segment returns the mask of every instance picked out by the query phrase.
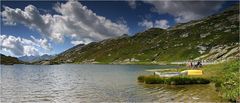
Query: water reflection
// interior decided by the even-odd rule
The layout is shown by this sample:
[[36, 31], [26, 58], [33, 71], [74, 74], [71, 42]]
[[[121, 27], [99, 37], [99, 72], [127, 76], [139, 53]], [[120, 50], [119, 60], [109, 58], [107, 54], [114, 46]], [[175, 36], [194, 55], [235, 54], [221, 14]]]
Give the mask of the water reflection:
[[221, 98], [219, 98], [211, 85], [201, 85], [179, 86], [153, 85], [148, 85], [142, 84], [137, 82], [137, 75], [149, 74], [149, 72], [145, 72], [146, 69], [161, 68], [171, 68], [174, 66], [165, 66], [143, 65], [84, 65], [65, 64], [61, 65], [25, 65], [1, 66], [1, 103], [8, 102], [155, 102], [189, 101], [221, 101]]

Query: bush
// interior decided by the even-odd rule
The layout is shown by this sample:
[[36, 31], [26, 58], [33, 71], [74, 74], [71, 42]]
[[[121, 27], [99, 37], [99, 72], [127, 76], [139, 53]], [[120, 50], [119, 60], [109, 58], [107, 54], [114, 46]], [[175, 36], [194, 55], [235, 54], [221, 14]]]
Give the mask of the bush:
[[149, 76], [144, 78], [144, 82], [147, 84], [164, 84], [164, 82], [165, 82], [163, 78], [160, 78], [156, 76]]
[[156, 76], [150, 75], [152, 76], [139, 76], [138, 78], [139, 82], [145, 82], [147, 84], [162, 84], [177, 85], [195, 84], [207, 84], [211, 82], [207, 79], [202, 78], [198, 77], [192, 77], [180, 76], [176, 77], [164, 78]]
[[144, 82], [144, 76], [139, 76], [138, 79], [139, 82]]

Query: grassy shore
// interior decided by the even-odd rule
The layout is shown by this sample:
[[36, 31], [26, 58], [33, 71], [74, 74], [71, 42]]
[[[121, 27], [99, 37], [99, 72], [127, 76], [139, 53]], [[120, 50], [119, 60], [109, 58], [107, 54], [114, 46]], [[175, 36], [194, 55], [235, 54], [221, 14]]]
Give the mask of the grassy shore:
[[[138, 79], [141, 82], [143, 82], [147, 84], [167, 84], [176, 85], [195, 84], [206, 84], [210, 82], [215, 83], [217, 90], [223, 98], [233, 102], [239, 101], [240, 99], [240, 71], [239, 73], [240, 61], [238, 60], [234, 60], [236, 61], [230, 61], [219, 64], [207, 65], [201, 68], [203, 70], [204, 74], [205, 75], [199, 76], [183, 76], [167, 78], [159, 78], [161, 77], [150, 75], [152, 76], [139, 76]], [[167, 69], [162, 72], [168, 71], [172, 72], [181, 71], [187, 68], [182, 68], [178, 69]]]
[[211, 81], [211, 82], [215, 83], [215, 85], [217, 89], [217, 91], [219, 91], [222, 97], [231, 101], [239, 101], [240, 99], [240, 71], [239, 73], [240, 61], [238, 60], [234, 60], [236, 61], [231, 61], [219, 64], [212, 65], [208, 65], [204, 67], [203, 68], [204, 73], [203, 77], [205, 78], [209, 78]]

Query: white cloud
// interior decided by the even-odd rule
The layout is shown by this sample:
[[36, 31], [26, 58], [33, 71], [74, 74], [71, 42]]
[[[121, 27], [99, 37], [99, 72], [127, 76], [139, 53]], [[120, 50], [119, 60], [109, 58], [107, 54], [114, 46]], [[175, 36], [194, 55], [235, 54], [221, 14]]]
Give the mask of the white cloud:
[[155, 23], [155, 27], [162, 28], [162, 29], [166, 29], [170, 27], [168, 24], [168, 21], [166, 20], [156, 20]]
[[9, 35], [0, 35], [1, 52], [2, 51], [10, 52], [13, 56], [18, 56], [29, 55], [27, 56], [34, 55], [40, 55], [43, 53], [39, 50], [41, 49], [45, 49], [43, 50], [49, 51], [51, 47], [51, 46], [46, 39], [37, 39], [32, 36], [31, 36], [33, 39], [34, 40], [22, 38]]
[[38, 50], [36, 48], [32, 46], [23, 46], [24, 49], [23, 54], [24, 55], [30, 56], [31, 55], [36, 56], [40, 54]]
[[4, 10], [1, 14], [3, 18], [2, 19], [5, 24], [11, 25], [15, 25], [17, 23], [21, 23], [27, 26], [32, 29], [34, 28], [41, 32], [41, 33], [46, 34], [48, 33], [48, 29], [50, 26], [50, 21], [49, 23], [47, 19], [46, 21], [43, 19], [47, 18], [45, 16], [41, 16], [39, 13], [39, 12], [36, 7], [32, 5], [27, 5], [29, 6], [25, 7], [24, 11], [18, 8], [14, 9], [11, 8], [6, 6], [3, 6]]
[[144, 20], [143, 21], [138, 23], [138, 25], [144, 27], [148, 29], [148, 28], [152, 28], [153, 26], [153, 22], [152, 21]]
[[73, 40], [72, 39], [71, 44], [75, 45], [82, 44], [90, 44], [88, 43], [93, 42], [89, 39], [85, 39], [81, 40]]
[[64, 42], [64, 37], [70, 37], [75, 36], [74, 40], [83, 41], [85, 40], [83, 39], [89, 39], [92, 41], [97, 41], [117, 36], [122, 36], [120, 35], [129, 33], [127, 25], [119, 23], [115, 23], [108, 19], [102, 16], [100, 16], [95, 13], [91, 10], [81, 4], [80, 2], [76, 1], [68, 1], [68, 2], [60, 4], [58, 2], [54, 8], [55, 11], [59, 13], [59, 14], [52, 15], [48, 14], [40, 14], [38, 10], [35, 6], [31, 5], [29, 5], [23, 10], [17, 8], [15, 9], [8, 7], [4, 6], [4, 9], [1, 14], [2, 14], [3, 20], [5, 24], [12, 24], [21, 23], [32, 29], [36, 29], [37, 30], [42, 34], [48, 37], [52, 40], [60, 42]]
[[144, 21], [138, 23], [138, 25], [144, 27], [145, 29], [154, 28], [159, 28], [166, 29], [170, 27], [168, 24], [168, 21], [166, 20], [155, 20], [155, 22], [151, 21], [144, 19], [146, 20], [142, 20]]
[[82, 41], [71, 41], [71, 44], [76, 45], [80, 44], [84, 44], [84, 42]]
[[150, 4], [154, 5], [154, 11], [160, 13], [160, 14], [167, 13], [172, 15], [175, 17], [175, 21], [180, 23], [187, 22], [193, 20], [199, 19], [204, 17], [210, 15], [220, 9], [221, 5], [224, 2], [220, 1], [214, 1], [216, 2], [207, 1], [158, 1], [160, 2], [154, 1], [145, 1], [146, 3], [150, 3]]
[[[160, 14], [164, 14], [166, 13], [171, 15], [174, 16], [176, 22], [181, 23], [188, 22], [188, 21], [200, 19], [204, 17], [208, 16], [212, 14], [220, 9], [222, 4], [223, 4], [223, 1], [186, 1], [172, 1], [174, 0], [162, 1], [146, 0], [142, 2], [144, 2], [153, 5], [153, 7], [151, 10]], [[132, 0], [133, 1], [128, 2], [130, 7], [132, 7], [136, 8], [136, 1]]]
[[137, 7], [136, 2], [135, 0], [129, 0], [128, 3], [128, 4], [132, 9], [136, 9], [136, 5]]
[[36, 39], [35, 37], [31, 36], [32, 40], [33, 38], [33, 43], [34, 41], [37, 45], [35, 46], [42, 47], [44, 49], [49, 51], [53, 49], [52, 48], [51, 45], [46, 38], [42, 39]]

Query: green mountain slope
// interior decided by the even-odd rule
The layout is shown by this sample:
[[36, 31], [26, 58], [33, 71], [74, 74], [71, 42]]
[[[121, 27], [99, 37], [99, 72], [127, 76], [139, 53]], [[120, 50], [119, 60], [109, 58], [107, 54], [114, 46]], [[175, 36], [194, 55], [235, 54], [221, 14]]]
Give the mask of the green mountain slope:
[[2, 54], [0, 54], [0, 64], [10, 65], [15, 64], [22, 64], [23, 62], [14, 57], [8, 56], [6, 56]]
[[50, 62], [57, 63], [94, 63], [98, 62], [103, 63], [158, 63], [178, 61], [183, 61], [191, 59], [213, 61], [219, 61], [234, 58], [239, 55], [238, 49], [239, 43], [239, 25], [238, 12], [239, 14], [238, 4], [232, 7], [219, 14], [210, 16], [199, 20], [192, 21], [187, 23], [181, 24], [176, 25], [176, 26], [166, 30], [157, 28], [152, 28], [143, 32], [137, 34], [131, 37], [125, 35], [120, 37], [105, 40], [98, 42], [94, 42], [87, 45], [79, 45], [72, 48], [60, 54]]

